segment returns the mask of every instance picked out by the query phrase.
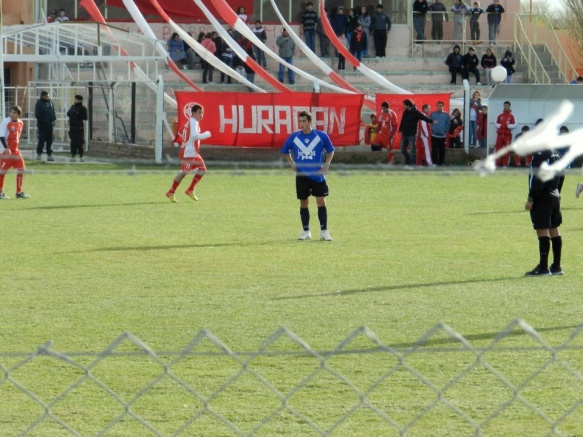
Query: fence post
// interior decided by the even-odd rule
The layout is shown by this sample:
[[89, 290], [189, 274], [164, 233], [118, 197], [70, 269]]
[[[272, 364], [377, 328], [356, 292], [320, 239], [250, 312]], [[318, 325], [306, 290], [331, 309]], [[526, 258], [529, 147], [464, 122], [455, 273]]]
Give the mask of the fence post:
[[155, 162], [159, 164], [162, 162], [162, 144], [163, 134], [162, 127], [163, 129], [164, 116], [165, 116], [163, 107], [164, 97], [164, 83], [161, 74], [158, 78], [157, 87], [156, 101], [155, 134]]

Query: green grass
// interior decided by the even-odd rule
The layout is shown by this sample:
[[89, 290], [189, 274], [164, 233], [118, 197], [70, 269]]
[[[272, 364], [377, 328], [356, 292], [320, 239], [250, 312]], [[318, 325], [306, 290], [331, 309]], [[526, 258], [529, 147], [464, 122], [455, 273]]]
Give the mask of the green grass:
[[[23, 359], [9, 353], [32, 353], [40, 345], [52, 339], [54, 351], [100, 353], [123, 332], [130, 332], [155, 351], [181, 351], [201, 329], [209, 329], [224, 345], [237, 352], [255, 352], [279, 327], [287, 327], [317, 351], [333, 350], [356, 329], [367, 325], [383, 343], [403, 351], [439, 322], [446, 323], [476, 347], [490, 346], [498, 333], [516, 318], [523, 319], [553, 345], [562, 344], [582, 319], [583, 252], [582, 200], [573, 197], [579, 171], [567, 176], [563, 203], [564, 277], [523, 278], [538, 261], [538, 243], [524, 207], [527, 189], [526, 173], [500, 173], [484, 179], [470, 172], [330, 172], [329, 227], [334, 242], [296, 241], [301, 230], [292, 172], [210, 170], [197, 191], [201, 201], [194, 203], [179, 191], [180, 204], [170, 204], [164, 196], [176, 171], [140, 171], [130, 176], [109, 167], [78, 167], [89, 170], [46, 172], [46, 165], [25, 176], [25, 189], [32, 199], [0, 202], [2, 221], [0, 303], [0, 364], [7, 370]], [[388, 378], [378, 381], [399, 360], [388, 354], [334, 355], [325, 363], [363, 391], [379, 383], [367, 399], [403, 428], [437, 398], [410, 370], [399, 368]], [[288, 405], [326, 430], [359, 402], [359, 398], [345, 383], [320, 370], [291, 397]], [[282, 403], [256, 379], [246, 374], [210, 403], [212, 407], [247, 434]], [[52, 412], [83, 435], [94, 435], [124, 410], [88, 379], [52, 407]], [[201, 408], [201, 402], [167, 377], [131, 407], [163, 435], [170, 435]], [[444, 396], [479, 424], [514, 395], [491, 373], [480, 366], [446, 391]], [[581, 398], [582, 381], [554, 363], [520, 393], [554, 421]], [[162, 371], [152, 359], [121, 356], [106, 358], [91, 372], [127, 402]], [[48, 403], [84, 374], [63, 362], [41, 356], [10, 372], [10, 376]], [[185, 358], [170, 369], [206, 398], [242, 368], [231, 357], [207, 355]], [[319, 360], [304, 356], [271, 355], [255, 358], [250, 365], [285, 395], [321, 366]], [[17, 435], [42, 415], [42, 409], [5, 379], [0, 381], [0, 435]], [[405, 363], [441, 389], [476, 359], [472, 353], [441, 352], [410, 354]], [[484, 427], [485, 436], [546, 435], [550, 426], [520, 402], [514, 402]], [[485, 354], [489, 363], [515, 385], [520, 384], [548, 360], [549, 353], [509, 351]], [[412, 425], [410, 435], [472, 435], [475, 429], [442, 403]], [[334, 431], [339, 436], [386, 436], [399, 434], [384, 420], [362, 407]], [[319, 435], [296, 416], [284, 410], [256, 435]], [[206, 411], [183, 435], [226, 436], [235, 433]], [[108, 435], [155, 435], [128, 417], [113, 427]], [[564, 435], [583, 435], [580, 408], [558, 427]], [[514, 348], [538, 345], [519, 330], [501, 340], [500, 345]], [[70, 435], [48, 418], [31, 435]], [[429, 347], [460, 347], [441, 331], [426, 342]], [[271, 351], [300, 351], [299, 346], [283, 336], [267, 348]], [[581, 354], [566, 352], [559, 355], [582, 375]], [[362, 334], [347, 349], [367, 349], [375, 346]], [[6, 177], [5, 192], [13, 198], [14, 173]], [[318, 229], [315, 202], [311, 203], [312, 229]], [[195, 350], [218, 351], [207, 339]], [[80, 356], [77, 361], [87, 365], [92, 359]], [[125, 341], [122, 350], [136, 350]]]

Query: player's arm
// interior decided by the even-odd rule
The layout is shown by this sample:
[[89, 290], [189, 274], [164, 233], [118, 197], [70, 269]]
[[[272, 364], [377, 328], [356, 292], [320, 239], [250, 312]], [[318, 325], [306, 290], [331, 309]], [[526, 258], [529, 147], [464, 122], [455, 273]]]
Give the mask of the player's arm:
[[4, 148], [4, 150], [7, 150], [9, 154], [10, 152], [10, 150], [7, 144], [6, 139], [3, 135], [1, 138], [0, 136], [0, 142]]
[[10, 150], [7, 143], [6, 138], [8, 131], [8, 124], [10, 120], [9, 118], [5, 118], [0, 125], [0, 142], [5, 150], [7, 150], [10, 154]]

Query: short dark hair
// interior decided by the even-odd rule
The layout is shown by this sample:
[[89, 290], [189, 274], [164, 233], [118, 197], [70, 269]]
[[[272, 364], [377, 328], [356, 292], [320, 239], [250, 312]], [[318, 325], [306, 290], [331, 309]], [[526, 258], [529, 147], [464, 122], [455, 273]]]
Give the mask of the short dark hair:
[[49, 94], [49, 92], [45, 90], [43, 90], [40, 95], [41, 97], [48, 96]]
[[18, 115], [19, 117], [22, 116], [22, 110], [20, 106], [16, 105], [15, 105], [10, 108], [11, 111], [15, 111]]
[[378, 9], [384, 9], [383, 5], [381, 4], [379, 4], [375, 7]]
[[568, 133], [570, 132], [567, 126], [563, 125], [562, 125], [559, 130], [560, 133]]
[[311, 6], [313, 6], [313, 3], [311, 2], [307, 2], [306, 5], [306, 7]]
[[381, 107], [385, 107], [389, 108], [389, 103], [386, 101], [384, 101], [381, 103]]
[[413, 101], [409, 99], [405, 99], [404, 101], [403, 99], [403, 103], [405, 106], [412, 107], [414, 106], [414, 102]]
[[192, 106], [191, 113], [194, 113], [199, 111], [203, 109], [202, 105], [196, 104]]
[[298, 120], [301, 117], [307, 117], [305, 118], [309, 121], [312, 121], [312, 114], [308, 111], [303, 111], [298, 114]]
[[535, 125], [537, 125], [543, 122], [545, 120], [542, 118], [540, 118], [536, 120]]
[[511, 106], [511, 102], [509, 101], [504, 101], [503, 105], [504, 103], [504, 105], [509, 104], [507, 105]]
[[439, 101], [438, 100], [437, 105], [439, 105], [443, 106], [444, 104], [444, 102], [443, 101]]
[[83, 100], [83, 96], [81, 95], [76, 95], [73, 97], [77, 100], [81, 101]]
[[257, 19], [255, 22], [255, 24], [259, 24], [257, 23], [261, 24], [262, 23], [261, 20]]
[[430, 105], [428, 104], [423, 104], [422, 106], [422, 110], [423, 110], [430, 107]]
[[530, 130], [530, 127], [526, 125], [522, 127], [521, 131], [524, 132], [525, 132]]

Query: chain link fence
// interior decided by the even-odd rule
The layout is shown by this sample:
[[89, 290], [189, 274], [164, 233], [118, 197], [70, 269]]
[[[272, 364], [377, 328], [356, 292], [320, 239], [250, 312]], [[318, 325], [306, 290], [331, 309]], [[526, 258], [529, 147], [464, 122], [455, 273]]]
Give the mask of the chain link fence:
[[[266, 339], [258, 350], [251, 352], [235, 352], [209, 330], [200, 331], [182, 351], [155, 351], [131, 333], [123, 333], [100, 353], [60, 353], [48, 342], [30, 354], [0, 353], [0, 435], [7, 436], [107, 436], [313, 436], [423, 436], [456, 435], [493, 436], [502, 435], [581, 436], [583, 432], [583, 325], [536, 330], [517, 319], [499, 333], [463, 337], [444, 323], [436, 325], [413, 344], [387, 345], [367, 327], [357, 329], [331, 350], [317, 350], [289, 329], [281, 328]], [[559, 345], [550, 345], [540, 332], [573, 329], [571, 334]]]

